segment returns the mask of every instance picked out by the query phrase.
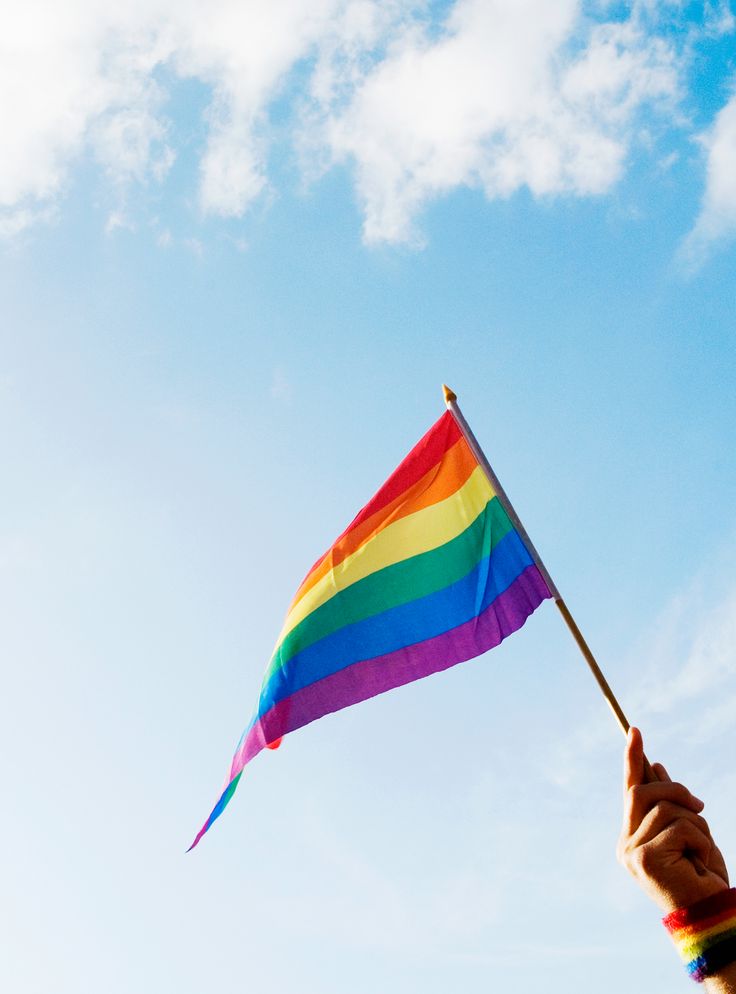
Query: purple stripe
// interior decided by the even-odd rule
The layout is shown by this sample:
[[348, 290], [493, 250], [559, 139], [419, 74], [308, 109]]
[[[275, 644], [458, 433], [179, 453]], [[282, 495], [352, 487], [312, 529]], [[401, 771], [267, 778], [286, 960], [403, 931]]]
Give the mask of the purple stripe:
[[267, 747], [267, 742], [274, 740], [265, 738], [261, 720], [255, 722], [247, 733], [242, 743], [233, 757], [230, 770], [229, 781], [231, 782], [255, 756]]
[[234, 758], [231, 769], [231, 778], [237, 775], [250, 760], [270, 742], [325, 715], [440, 671], [479, 655], [498, 645], [508, 636], [520, 628], [542, 601], [551, 595], [537, 567], [531, 565], [479, 616], [441, 635], [389, 653], [353, 664], [296, 692], [270, 709], [251, 729]]

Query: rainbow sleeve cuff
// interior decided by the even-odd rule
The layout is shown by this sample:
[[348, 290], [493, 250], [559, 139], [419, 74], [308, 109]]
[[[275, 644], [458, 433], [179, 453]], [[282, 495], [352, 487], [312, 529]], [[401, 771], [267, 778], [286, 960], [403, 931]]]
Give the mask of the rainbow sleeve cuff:
[[690, 976], [697, 982], [701, 982], [736, 959], [736, 888], [721, 891], [685, 908], [677, 909], [664, 918], [663, 922], [674, 942]]

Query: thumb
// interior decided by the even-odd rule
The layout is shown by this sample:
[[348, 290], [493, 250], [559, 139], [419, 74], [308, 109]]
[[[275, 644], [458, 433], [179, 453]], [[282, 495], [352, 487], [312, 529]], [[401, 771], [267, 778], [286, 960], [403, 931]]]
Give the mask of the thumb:
[[636, 727], [631, 727], [628, 732], [627, 741], [624, 757], [624, 793], [628, 792], [631, 787], [645, 782], [644, 758], [643, 740], [640, 732]]

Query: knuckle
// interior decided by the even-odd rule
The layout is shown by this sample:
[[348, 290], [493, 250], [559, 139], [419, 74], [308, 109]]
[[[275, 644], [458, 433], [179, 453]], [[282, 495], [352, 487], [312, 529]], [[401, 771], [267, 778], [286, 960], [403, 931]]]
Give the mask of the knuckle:
[[710, 848], [711, 843], [708, 836], [694, 820], [686, 815], [681, 815], [674, 819], [666, 830], [665, 836], [668, 845], [677, 848], [695, 846], [699, 848]]
[[639, 847], [636, 851], [636, 864], [640, 872], [646, 876], [650, 876], [653, 872], [657, 864], [657, 860], [656, 855], [653, 849], [646, 845]]
[[688, 824], [687, 819], [680, 817], [676, 817], [670, 821], [664, 829], [661, 834], [664, 840], [669, 844], [676, 843], [677, 839], [688, 833]]
[[641, 846], [625, 853], [625, 863], [632, 873], [637, 874], [642, 867], [643, 856]]
[[638, 850], [629, 848], [628, 846], [622, 846], [617, 852], [617, 857], [618, 861], [632, 876], [638, 876]]

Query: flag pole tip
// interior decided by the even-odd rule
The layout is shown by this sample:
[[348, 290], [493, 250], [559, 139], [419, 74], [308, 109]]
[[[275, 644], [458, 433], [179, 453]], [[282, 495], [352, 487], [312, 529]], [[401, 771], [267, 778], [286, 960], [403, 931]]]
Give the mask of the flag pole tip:
[[452, 389], [445, 384], [443, 384], [443, 390], [444, 398], [446, 405], [448, 405], [457, 400], [457, 396]]

